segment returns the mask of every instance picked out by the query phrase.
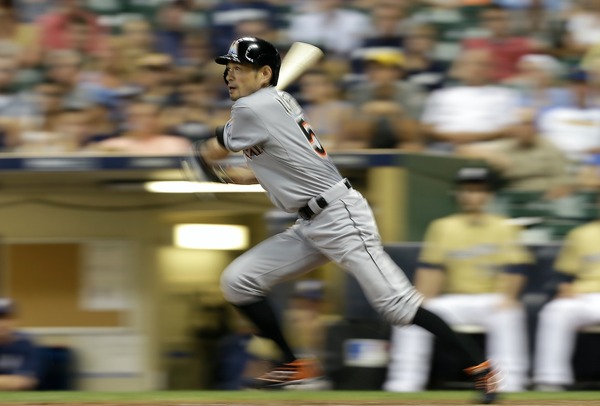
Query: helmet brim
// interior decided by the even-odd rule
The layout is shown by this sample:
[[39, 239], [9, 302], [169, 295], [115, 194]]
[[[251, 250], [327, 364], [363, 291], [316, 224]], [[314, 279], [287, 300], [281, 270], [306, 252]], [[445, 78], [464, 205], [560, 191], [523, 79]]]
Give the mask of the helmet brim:
[[226, 54], [215, 58], [215, 62], [218, 64], [225, 65], [230, 62], [241, 63], [237, 55], [233, 54]]

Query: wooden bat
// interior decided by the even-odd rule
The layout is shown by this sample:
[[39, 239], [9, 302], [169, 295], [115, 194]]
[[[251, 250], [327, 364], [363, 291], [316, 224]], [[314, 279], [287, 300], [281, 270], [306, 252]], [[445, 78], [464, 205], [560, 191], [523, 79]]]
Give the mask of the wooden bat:
[[307, 43], [299, 42], [294, 42], [283, 59], [281, 65], [278, 83], [276, 87], [279, 90], [283, 90], [305, 72], [316, 64], [324, 55], [322, 50], [315, 46]]

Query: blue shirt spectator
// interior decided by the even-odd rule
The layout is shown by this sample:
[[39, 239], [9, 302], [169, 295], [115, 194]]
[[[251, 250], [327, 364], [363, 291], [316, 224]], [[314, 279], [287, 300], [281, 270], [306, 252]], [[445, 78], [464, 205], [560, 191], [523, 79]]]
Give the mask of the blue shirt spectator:
[[214, 54], [221, 53], [229, 48], [230, 44], [237, 36], [237, 32], [236, 28], [239, 23], [244, 21], [265, 20], [274, 28], [279, 27], [279, 13], [277, 7], [265, 1], [255, 0], [226, 0], [218, 3], [211, 12], [211, 18], [212, 32], [211, 37]]

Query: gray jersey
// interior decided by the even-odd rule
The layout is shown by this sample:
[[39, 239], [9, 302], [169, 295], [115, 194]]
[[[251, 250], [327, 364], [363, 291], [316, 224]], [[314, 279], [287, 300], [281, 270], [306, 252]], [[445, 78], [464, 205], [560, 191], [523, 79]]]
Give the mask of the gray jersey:
[[[414, 288], [405, 275], [383, 249], [372, 212], [365, 198], [356, 190], [348, 186], [304, 119], [303, 112], [297, 102], [288, 94], [269, 87], [237, 100], [232, 107], [231, 120], [226, 124], [223, 139], [226, 148], [232, 151], [244, 151], [248, 164], [275, 204], [284, 211], [293, 212], [308, 204], [316, 215], [304, 217], [299, 212], [299, 218], [293, 226], [245, 252], [227, 267], [221, 278], [221, 286], [226, 299], [235, 304], [249, 303], [262, 296], [275, 284], [306, 272], [332, 260], [354, 275], [372, 304], [392, 324], [406, 324], [412, 319], [423, 297]], [[315, 204], [317, 196], [327, 202], [322, 211]]]
[[327, 190], [340, 181], [342, 177], [305, 119], [303, 110], [292, 96], [285, 92], [278, 91], [273, 87], [269, 87], [237, 100], [232, 107], [231, 118], [225, 127], [224, 140], [225, 147], [234, 152], [243, 151], [248, 165], [253, 171], [257, 179], [267, 192], [273, 203], [284, 211], [295, 212], [312, 198]]

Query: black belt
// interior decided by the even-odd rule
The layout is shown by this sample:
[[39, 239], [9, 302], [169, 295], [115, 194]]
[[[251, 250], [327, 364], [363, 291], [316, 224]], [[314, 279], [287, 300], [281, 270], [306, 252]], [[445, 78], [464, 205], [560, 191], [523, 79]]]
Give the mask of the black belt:
[[[321, 195], [315, 197], [311, 199], [321, 210], [316, 213], [310, 206], [310, 201], [304, 206], [299, 209], [298, 212], [299, 217], [305, 220], [309, 220], [330, 204], [333, 201], [341, 196], [334, 196], [334, 199], [330, 198], [330, 201], [327, 200], [328, 193], [338, 185], [336, 184], [329, 190]], [[342, 182], [347, 189], [351, 189], [352, 186], [348, 179], [344, 179]]]

